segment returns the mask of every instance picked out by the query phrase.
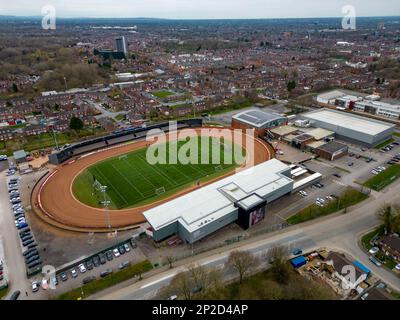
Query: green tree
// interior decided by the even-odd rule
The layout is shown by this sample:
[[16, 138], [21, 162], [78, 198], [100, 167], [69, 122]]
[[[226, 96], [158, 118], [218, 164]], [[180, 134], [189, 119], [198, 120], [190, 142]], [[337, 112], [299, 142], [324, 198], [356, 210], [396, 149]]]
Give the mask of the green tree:
[[79, 130], [83, 129], [84, 124], [83, 124], [82, 120], [76, 117], [72, 117], [70, 121], [70, 129], [75, 130]]
[[384, 227], [386, 232], [389, 233], [397, 231], [400, 229], [400, 218], [399, 211], [391, 205], [389, 204], [385, 204], [377, 213], [380, 220]]

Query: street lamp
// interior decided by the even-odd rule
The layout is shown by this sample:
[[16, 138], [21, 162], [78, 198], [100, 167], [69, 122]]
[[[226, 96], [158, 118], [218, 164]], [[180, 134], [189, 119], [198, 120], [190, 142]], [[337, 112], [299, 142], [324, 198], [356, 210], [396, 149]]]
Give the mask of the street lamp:
[[110, 230], [111, 232], [111, 225], [110, 216], [108, 210], [108, 205], [112, 202], [106, 199], [106, 192], [108, 187], [104, 185], [100, 187], [100, 191], [103, 195], [103, 199], [102, 204], [104, 208], [107, 218], [108, 227]]

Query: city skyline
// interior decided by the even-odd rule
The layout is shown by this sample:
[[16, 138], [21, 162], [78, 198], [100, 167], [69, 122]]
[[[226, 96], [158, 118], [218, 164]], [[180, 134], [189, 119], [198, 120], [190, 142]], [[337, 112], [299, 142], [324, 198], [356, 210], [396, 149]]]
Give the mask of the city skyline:
[[56, 9], [58, 17], [69, 18], [132, 18], [139, 17], [169, 19], [254, 19], [309, 18], [339, 17], [343, 15], [342, 10], [344, 6], [351, 5], [355, 7], [357, 16], [361, 17], [376, 16], [395, 16], [396, 12], [400, 12], [400, 4], [395, 0], [386, 0], [378, 2], [370, 0], [354, 0], [350, 3], [346, 0], [335, 0], [322, 4], [316, 0], [298, 0], [293, 8], [293, 0], [247, 0], [245, 5], [242, 0], [206, 0], [199, 3], [192, 0], [149, 0], [145, 2], [121, 0], [119, 6], [114, 6], [103, 0], [88, 0], [83, 4], [76, 0], [72, 0], [65, 4], [58, 0], [39, 0], [34, 3], [24, 0], [20, 0], [15, 3], [4, 3], [0, 8], [0, 15], [31, 16], [41, 15], [42, 8], [47, 5], [53, 5]]

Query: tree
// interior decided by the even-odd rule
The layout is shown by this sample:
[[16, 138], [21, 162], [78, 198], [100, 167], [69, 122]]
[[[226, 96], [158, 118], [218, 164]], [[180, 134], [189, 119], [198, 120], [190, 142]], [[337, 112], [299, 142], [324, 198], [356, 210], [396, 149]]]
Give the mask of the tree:
[[399, 210], [398, 210], [391, 205], [389, 204], [385, 204], [384, 206], [379, 209], [377, 213], [379, 218], [379, 219], [383, 225], [386, 233], [390, 233], [396, 231], [400, 228], [400, 219]]
[[173, 268], [173, 264], [175, 260], [175, 257], [171, 255], [167, 255], [165, 258], [165, 261], [169, 266], [171, 270]]
[[254, 267], [257, 261], [256, 257], [250, 253], [246, 251], [232, 251], [229, 256], [227, 263], [227, 265], [233, 268], [238, 272], [239, 276], [239, 283], [241, 284], [246, 274], [250, 271], [252, 267]]
[[13, 83], [12, 86], [12, 91], [14, 92], [18, 92], [18, 90], [19, 92], [18, 87], [16, 83]]
[[289, 93], [295, 89], [296, 88], [296, 84], [295, 80], [289, 80], [287, 84], [287, 90]]
[[271, 267], [270, 270], [273, 276], [277, 282], [282, 283], [287, 283], [289, 279], [291, 274], [291, 270], [290, 266], [288, 262], [288, 249], [281, 246], [279, 247], [275, 247], [271, 249], [268, 253], [266, 257], [267, 261], [271, 263]]
[[83, 129], [84, 124], [83, 124], [82, 120], [76, 117], [72, 117], [70, 121], [70, 129], [75, 130], [79, 130]]

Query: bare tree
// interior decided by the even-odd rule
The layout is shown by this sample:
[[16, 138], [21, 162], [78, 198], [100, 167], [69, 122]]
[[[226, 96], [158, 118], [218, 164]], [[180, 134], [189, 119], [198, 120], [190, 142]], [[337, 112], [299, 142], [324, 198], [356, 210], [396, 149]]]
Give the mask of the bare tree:
[[276, 280], [280, 283], [287, 283], [290, 276], [291, 271], [290, 267], [288, 263], [288, 248], [282, 246], [278, 246], [271, 249], [266, 256], [267, 261], [272, 264], [270, 270]]
[[174, 268], [173, 267], [173, 263], [175, 262], [175, 257], [172, 255], [168, 255], [165, 257], [165, 261], [168, 265], [169, 264], [170, 269]]
[[229, 256], [227, 263], [227, 265], [232, 267], [238, 272], [239, 276], [239, 283], [241, 284], [245, 276], [251, 269], [251, 268], [255, 266], [257, 261], [257, 258], [249, 252], [245, 251], [232, 251]]

